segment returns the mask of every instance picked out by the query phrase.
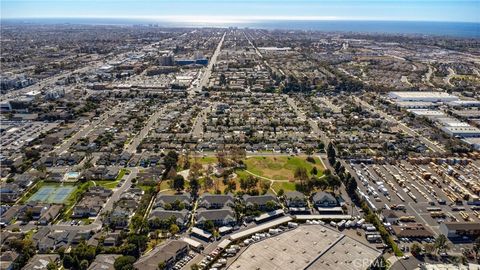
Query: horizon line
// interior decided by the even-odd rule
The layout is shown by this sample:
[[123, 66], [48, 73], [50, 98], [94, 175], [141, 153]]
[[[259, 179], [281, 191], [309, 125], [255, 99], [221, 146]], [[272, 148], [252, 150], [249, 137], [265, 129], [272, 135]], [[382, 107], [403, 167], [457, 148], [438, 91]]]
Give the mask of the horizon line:
[[227, 24], [242, 23], [248, 23], [266, 21], [361, 21], [384, 22], [422, 22], [465, 23], [480, 24], [480, 22], [476, 21], [433, 20], [392, 19], [380, 18], [363, 18], [359, 17], [355, 18], [350, 18], [334, 16], [214, 16], [172, 15], [167, 15], [165, 16], [60, 16], [38, 17], [0, 17], [0, 20], [31, 20], [54, 19], [117, 19], [134, 20], [159, 21], [193, 23], [208, 23], [212, 24], [221, 23]]

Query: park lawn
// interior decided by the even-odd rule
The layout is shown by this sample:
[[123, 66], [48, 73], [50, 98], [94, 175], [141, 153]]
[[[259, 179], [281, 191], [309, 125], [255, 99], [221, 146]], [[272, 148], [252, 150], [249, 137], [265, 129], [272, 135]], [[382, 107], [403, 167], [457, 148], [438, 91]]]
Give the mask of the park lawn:
[[[196, 159], [197, 162], [203, 165], [214, 164], [218, 162], [217, 158], [212, 156], [204, 156], [206, 157], [201, 157]], [[191, 158], [191, 164], [194, 163], [195, 159], [196, 158]]]
[[236, 170], [235, 173], [237, 176], [237, 178], [238, 180], [243, 179], [247, 179], [250, 174], [249, 174], [243, 170]]
[[314, 166], [318, 171], [317, 176], [323, 175], [324, 168], [321, 163], [319, 158], [315, 158], [315, 163], [312, 163], [306, 160], [306, 156], [298, 156], [293, 157], [289, 156], [268, 156], [264, 157], [258, 156], [256, 157], [250, 157], [245, 160], [247, 170], [255, 174], [268, 178], [276, 180], [294, 180], [294, 176], [295, 170], [299, 167], [304, 167], [307, 171], [310, 177], [310, 172]]
[[95, 183], [99, 186], [103, 187], [107, 189], [113, 189], [117, 187], [117, 184], [120, 182], [114, 181], [95, 181]]
[[154, 188], [155, 190], [156, 186], [144, 185], [137, 185], [139, 184], [135, 185], [135, 187], [142, 189], [145, 193], [146, 192], [152, 188]]
[[[208, 189], [204, 189], [204, 184], [205, 178], [203, 177], [199, 179], [200, 187], [199, 194], [205, 193], [209, 193], [214, 194], [216, 190], [216, 186], [218, 186], [218, 188], [222, 193], [222, 195], [224, 191], [227, 186], [223, 182], [223, 178], [219, 177], [212, 176], [213, 183], [214, 183], [212, 187]], [[236, 189], [231, 192], [236, 192], [241, 191], [240, 184], [240, 178], [238, 177], [234, 179], [233, 179], [236, 183]], [[243, 172], [241, 172], [247, 175], [249, 175], [247, 173]]]
[[160, 191], [168, 189], [172, 188], [170, 186], [170, 184], [168, 180], [167, 180], [162, 180], [160, 184]]
[[281, 188], [282, 189], [285, 191], [283, 192], [294, 191], [296, 190], [296, 186], [294, 182], [274, 182], [271, 187], [277, 194]]

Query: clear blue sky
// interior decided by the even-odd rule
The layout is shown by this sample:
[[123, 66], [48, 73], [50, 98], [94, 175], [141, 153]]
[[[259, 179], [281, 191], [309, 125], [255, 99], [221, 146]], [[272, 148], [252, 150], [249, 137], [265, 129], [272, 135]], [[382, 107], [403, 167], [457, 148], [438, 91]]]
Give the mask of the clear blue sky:
[[106, 18], [131, 18], [172, 19], [185, 20], [189, 18], [193, 20], [226, 20], [237, 21], [267, 19], [308, 19], [312, 20], [321, 19], [346, 20], [397, 20], [420, 21], [447, 21], [480, 22], [480, 0], [369, 0], [230, 0], [90, 0], [1, 0], [1, 15], [2, 19], [13, 18], [65, 18], [70, 17], [81, 18], [85, 17]]

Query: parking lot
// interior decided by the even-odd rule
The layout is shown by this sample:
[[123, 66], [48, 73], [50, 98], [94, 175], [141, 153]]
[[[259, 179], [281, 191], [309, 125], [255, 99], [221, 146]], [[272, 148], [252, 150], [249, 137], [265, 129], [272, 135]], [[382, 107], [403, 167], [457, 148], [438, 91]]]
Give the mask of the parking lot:
[[399, 210], [400, 222], [414, 221], [425, 224], [436, 234], [440, 234], [439, 223], [449, 221], [459, 221], [480, 222], [480, 218], [478, 210], [479, 206], [468, 204], [465, 198], [469, 197], [470, 202], [475, 199], [475, 189], [478, 184], [478, 161], [467, 164], [445, 165], [447, 164], [438, 165], [433, 163], [427, 164], [413, 164], [407, 161], [402, 161], [395, 165], [372, 165], [350, 164], [347, 169], [357, 180], [359, 189], [366, 197], [369, 204], [378, 210], [387, 209]]

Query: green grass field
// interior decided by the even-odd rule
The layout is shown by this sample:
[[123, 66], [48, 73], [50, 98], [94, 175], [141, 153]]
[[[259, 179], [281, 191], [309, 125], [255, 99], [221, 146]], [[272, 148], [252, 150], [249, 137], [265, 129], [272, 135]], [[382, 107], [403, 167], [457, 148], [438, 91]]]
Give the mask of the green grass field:
[[315, 163], [312, 163], [306, 160], [306, 157], [273, 156], [269, 156], [267, 157], [251, 157], [246, 159], [245, 163], [247, 167], [247, 170], [255, 174], [268, 178], [276, 180], [294, 180], [294, 174], [295, 170], [299, 167], [305, 168], [310, 176], [310, 172], [315, 166], [318, 171], [317, 176], [322, 176], [324, 169], [319, 159], [320, 158], [315, 158]]
[[281, 188], [282, 189], [285, 191], [283, 192], [294, 191], [296, 190], [295, 183], [293, 182], [274, 182], [271, 187], [277, 194]]

